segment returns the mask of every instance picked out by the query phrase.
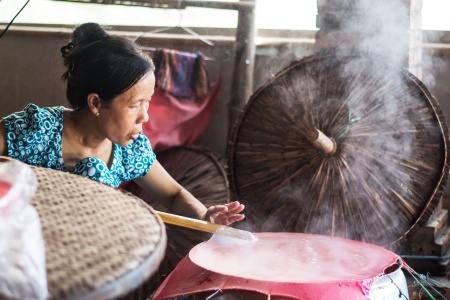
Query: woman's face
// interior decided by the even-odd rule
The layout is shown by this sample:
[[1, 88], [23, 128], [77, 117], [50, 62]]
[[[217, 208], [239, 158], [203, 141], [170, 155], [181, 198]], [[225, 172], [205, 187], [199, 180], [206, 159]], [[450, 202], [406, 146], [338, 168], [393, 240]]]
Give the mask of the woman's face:
[[139, 132], [141, 132], [143, 123], [147, 122], [149, 118], [148, 113], [149, 102], [154, 93], [155, 79], [153, 72], [150, 72], [127, 91], [113, 99], [109, 105], [99, 110], [99, 123], [102, 124], [103, 134], [114, 143], [124, 146], [129, 144], [138, 137]]

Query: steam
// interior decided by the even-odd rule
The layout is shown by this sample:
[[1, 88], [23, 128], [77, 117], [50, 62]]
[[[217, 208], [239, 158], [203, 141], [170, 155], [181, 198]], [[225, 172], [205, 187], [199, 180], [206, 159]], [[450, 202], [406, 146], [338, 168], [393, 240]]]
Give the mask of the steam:
[[[368, 0], [356, 1], [343, 1], [348, 3], [348, 7], [342, 8], [352, 12], [348, 17], [342, 19], [340, 31], [345, 32], [349, 38], [355, 39], [354, 50], [363, 54], [379, 58], [386, 62], [393, 67], [401, 69], [409, 68], [410, 72], [421, 80], [423, 79], [429, 89], [435, 86], [435, 74], [431, 73], [435, 66], [441, 66], [444, 64], [434, 63], [430, 52], [422, 52], [422, 36], [420, 20], [420, 11], [411, 11], [410, 5], [408, 1], [393, 0], [384, 0], [372, 1]], [[347, 51], [344, 40], [344, 46], [337, 51], [342, 53]], [[430, 72], [424, 74], [421, 72], [426, 69]]]
[[403, 66], [408, 55], [409, 35], [409, 8], [402, 1], [382, 0], [374, 1], [365, 0], [361, 1], [348, 1], [351, 5], [349, 9], [354, 17], [344, 18], [341, 24], [342, 30], [350, 35], [355, 34], [355, 38], [357, 42], [356, 46], [360, 52], [380, 56], [389, 61], [397, 66]]

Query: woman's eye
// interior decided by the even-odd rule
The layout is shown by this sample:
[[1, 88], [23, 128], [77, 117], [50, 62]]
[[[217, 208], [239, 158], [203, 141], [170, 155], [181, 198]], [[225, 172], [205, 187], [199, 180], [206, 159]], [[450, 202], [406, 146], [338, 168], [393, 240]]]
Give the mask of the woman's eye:
[[149, 100], [144, 100], [146, 101], [141, 101], [130, 106], [130, 109], [135, 110], [139, 110], [143, 108], [148, 109], [149, 105]]

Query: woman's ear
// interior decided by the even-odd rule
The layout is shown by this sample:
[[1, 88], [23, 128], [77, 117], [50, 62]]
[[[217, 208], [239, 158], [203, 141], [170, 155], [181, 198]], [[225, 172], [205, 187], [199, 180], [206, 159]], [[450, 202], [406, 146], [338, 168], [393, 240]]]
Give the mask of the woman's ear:
[[95, 116], [99, 116], [100, 112], [101, 104], [101, 100], [98, 94], [94, 93], [90, 93], [87, 97], [87, 102], [88, 106], [91, 111]]

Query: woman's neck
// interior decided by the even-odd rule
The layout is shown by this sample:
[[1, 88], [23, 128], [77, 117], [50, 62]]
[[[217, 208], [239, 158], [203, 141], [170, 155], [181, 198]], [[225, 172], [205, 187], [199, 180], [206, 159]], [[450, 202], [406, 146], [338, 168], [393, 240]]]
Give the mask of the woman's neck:
[[67, 169], [72, 169], [75, 164], [87, 157], [95, 157], [105, 162], [110, 168], [113, 157], [113, 149], [112, 142], [102, 135], [99, 129], [95, 116], [89, 111], [84, 110], [80, 111], [66, 110], [63, 117], [64, 127], [62, 141], [62, 154]]

